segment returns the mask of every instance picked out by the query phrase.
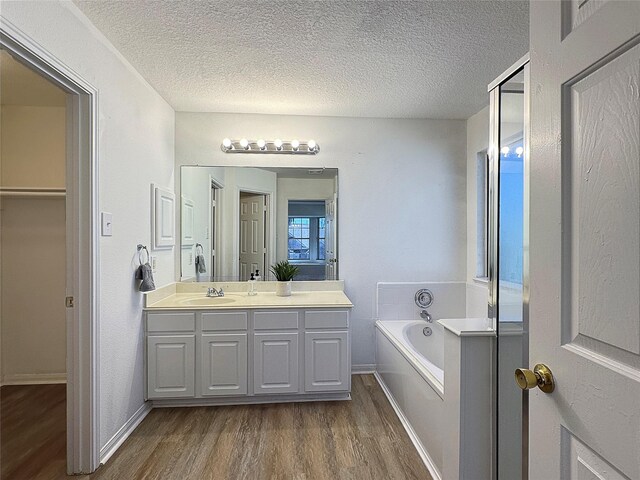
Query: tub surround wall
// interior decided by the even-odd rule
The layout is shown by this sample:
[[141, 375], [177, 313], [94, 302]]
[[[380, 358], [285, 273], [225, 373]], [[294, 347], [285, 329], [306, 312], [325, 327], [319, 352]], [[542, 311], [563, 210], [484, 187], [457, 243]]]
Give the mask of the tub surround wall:
[[[465, 121], [325, 117], [202, 113], [176, 113], [176, 164], [319, 167], [339, 168], [339, 196], [338, 253], [340, 278], [346, 280], [346, 293], [354, 304], [351, 318], [353, 327], [353, 365], [372, 368], [375, 363], [375, 285], [379, 279], [398, 280], [409, 278], [464, 279], [466, 275], [465, 253], [466, 243], [466, 147]], [[315, 139], [321, 146], [320, 154], [312, 156], [229, 155], [221, 151], [220, 142], [224, 138], [252, 138]], [[405, 218], [427, 220], [406, 222], [399, 220], [398, 211]]]
[[445, 392], [444, 407], [444, 415], [446, 428], [443, 437], [443, 476], [448, 479], [473, 480], [491, 478], [492, 466], [492, 424], [493, 420], [492, 403], [492, 354], [495, 342], [495, 334], [478, 325], [464, 325], [465, 318], [456, 329], [445, 328], [444, 337]]
[[487, 284], [480, 284], [475, 281], [466, 284], [466, 317], [471, 318], [475, 318], [486, 317], [488, 314], [488, 296], [489, 294]]
[[[98, 148], [99, 209], [113, 213], [113, 236], [100, 238], [99, 259], [100, 288], [99, 311], [100, 368], [99, 375], [100, 409], [99, 441], [102, 446], [108, 445], [110, 440], [130, 429], [128, 422], [144, 404], [142, 296], [137, 290], [134, 276], [136, 244], [150, 244], [150, 183], [174, 189], [174, 111], [133, 68], [72, 2], [2, 2], [2, 19], [10, 22], [45, 50], [65, 64], [97, 89], [98, 134], [96, 140]], [[156, 285], [160, 286], [175, 281], [174, 250], [150, 252], [157, 257]]]

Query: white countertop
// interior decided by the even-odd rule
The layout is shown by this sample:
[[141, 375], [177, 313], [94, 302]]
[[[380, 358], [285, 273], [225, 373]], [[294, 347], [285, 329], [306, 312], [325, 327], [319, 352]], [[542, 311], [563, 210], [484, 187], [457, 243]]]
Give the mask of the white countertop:
[[460, 318], [456, 319], [442, 319], [437, 322], [447, 330], [458, 336], [496, 336], [496, 334], [492, 324], [492, 320], [488, 318]]
[[207, 298], [203, 293], [178, 293], [172, 294], [146, 306], [145, 310], [157, 310], [161, 309], [182, 310], [238, 309], [257, 308], [302, 308], [335, 307], [351, 308], [353, 305], [343, 291], [294, 291], [291, 296], [284, 297], [276, 296], [274, 292], [260, 292], [253, 297], [241, 292], [226, 293], [224, 297]]

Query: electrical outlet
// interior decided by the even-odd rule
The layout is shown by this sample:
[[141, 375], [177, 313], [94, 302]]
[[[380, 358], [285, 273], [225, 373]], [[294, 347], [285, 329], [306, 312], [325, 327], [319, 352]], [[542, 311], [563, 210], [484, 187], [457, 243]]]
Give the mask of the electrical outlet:
[[150, 258], [150, 262], [151, 268], [153, 273], [156, 273], [157, 269], [157, 257], [155, 256], [151, 256]]

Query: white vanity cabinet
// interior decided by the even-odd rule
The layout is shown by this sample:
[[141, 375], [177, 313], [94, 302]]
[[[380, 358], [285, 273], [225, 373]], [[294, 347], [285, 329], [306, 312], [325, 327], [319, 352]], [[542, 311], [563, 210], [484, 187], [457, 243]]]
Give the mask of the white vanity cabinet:
[[220, 309], [184, 311], [162, 311], [154, 310], [146, 312], [146, 397], [159, 405], [184, 405], [295, 401], [303, 398], [323, 400], [349, 399], [351, 366], [350, 355], [349, 310], [342, 308], [305, 309], [301, 308], [257, 309]]
[[342, 390], [350, 390], [350, 374], [351, 367], [348, 328], [348, 311], [340, 310], [324, 310], [320, 311], [307, 311], [305, 317], [305, 392], [320, 392]]
[[147, 336], [146, 340], [147, 358], [147, 398], [189, 398], [195, 395], [195, 379], [194, 375], [195, 363], [195, 315], [191, 313], [155, 313], [147, 315]]
[[203, 397], [210, 396], [224, 396], [245, 395], [248, 391], [248, 364], [247, 360], [248, 348], [248, 312], [244, 311], [232, 312], [206, 312], [200, 313], [200, 334], [199, 365], [200, 393]]

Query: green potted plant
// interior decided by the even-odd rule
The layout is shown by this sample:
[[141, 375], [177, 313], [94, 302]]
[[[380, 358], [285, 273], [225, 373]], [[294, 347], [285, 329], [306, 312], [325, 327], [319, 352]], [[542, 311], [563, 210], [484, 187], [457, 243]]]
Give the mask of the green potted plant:
[[291, 283], [293, 279], [298, 272], [298, 267], [289, 263], [289, 261], [285, 260], [277, 263], [271, 266], [270, 269], [277, 281], [276, 286], [276, 296], [291, 296]]

